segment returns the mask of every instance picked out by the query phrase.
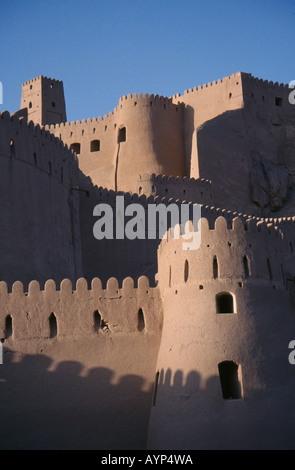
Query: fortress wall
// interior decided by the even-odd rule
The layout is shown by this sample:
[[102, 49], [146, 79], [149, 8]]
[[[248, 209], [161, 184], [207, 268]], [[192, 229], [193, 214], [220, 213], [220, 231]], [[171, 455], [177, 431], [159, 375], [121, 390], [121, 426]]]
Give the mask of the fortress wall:
[[213, 202], [213, 192], [212, 181], [204, 179], [199, 179], [184, 177], [177, 177], [165, 175], [145, 174], [138, 176], [138, 187], [136, 192], [139, 194], [151, 195], [176, 199], [183, 199], [191, 202], [203, 204], [209, 204]]
[[[82, 171], [91, 178], [94, 184], [114, 189], [134, 192], [136, 188], [136, 175], [142, 171], [184, 176], [183, 123], [183, 111], [181, 106], [176, 106], [167, 98], [151, 95], [134, 94], [122, 97], [114, 111], [103, 117], [45, 127], [70, 146], [74, 143], [80, 143], [79, 165]], [[98, 149], [91, 152], [91, 143], [95, 140], [99, 141]], [[122, 140], [122, 128], [126, 128], [125, 141]], [[134, 171], [130, 172], [130, 164]]]
[[[186, 156], [191, 155], [191, 175], [212, 180], [214, 184], [214, 195], [219, 204], [232, 210], [238, 210], [260, 216], [269, 217], [276, 210], [279, 217], [291, 214], [294, 189], [294, 147], [295, 137], [294, 130], [295, 108], [289, 102], [290, 89], [285, 85], [280, 85], [256, 79], [249, 74], [241, 73], [232, 76], [213, 86], [188, 91], [184, 96], [190, 97], [185, 111], [187, 136], [186, 141]], [[276, 184], [284, 172], [289, 172], [289, 182]], [[264, 160], [268, 167], [265, 176], [260, 168]], [[197, 117], [199, 108], [203, 114], [200, 122]], [[214, 89], [219, 95], [210, 100]], [[286, 196], [282, 188], [288, 186], [289, 192]], [[199, 96], [204, 96], [204, 102], [200, 101]], [[236, 91], [231, 88], [236, 85]], [[211, 109], [212, 115], [207, 111]]]
[[[21, 282], [15, 282], [10, 293], [5, 282], [0, 283], [1, 306], [0, 311], [1, 336], [4, 340], [4, 362], [1, 368], [1, 408], [0, 442], [3, 449], [101, 449], [145, 449], [149, 413], [152, 396], [152, 384], [161, 334], [162, 316], [161, 298], [157, 289], [151, 288], [146, 278], [142, 277], [136, 284], [130, 277], [120, 283], [115, 279], [110, 279], [104, 289], [99, 279], [93, 279], [89, 289], [85, 279], [81, 278], [73, 285], [67, 278], [58, 285], [52, 279], [46, 282], [43, 290], [37, 281], [30, 282], [27, 292]], [[138, 316], [141, 308], [144, 316]]]
[[[214, 230], [209, 230], [207, 221], [202, 219], [202, 246], [197, 250], [183, 251], [181, 240], [164, 240], [159, 249], [159, 288], [163, 297], [164, 320], [162, 337], [157, 366], [157, 392], [152, 409], [149, 432], [148, 449], [159, 449], [178, 448], [183, 449], [252, 449], [291, 448], [293, 444], [294, 420], [293, 396], [295, 387], [294, 371], [288, 361], [288, 346], [295, 333], [294, 318], [281, 267], [285, 243], [279, 231], [266, 225], [252, 221], [245, 226], [240, 219], [234, 219], [232, 229], [228, 229], [226, 221], [221, 217], [216, 220]], [[226, 379], [230, 395], [223, 396], [218, 365], [224, 361], [239, 365], [237, 376], [227, 374]], [[233, 310], [229, 304], [219, 314], [217, 295], [229, 292], [233, 299]], [[245, 254], [248, 260], [247, 271], [243, 260]], [[213, 261], [215, 255], [217, 262], [217, 271]]]
[[79, 228], [79, 206], [78, 193], [74, 191], [78, 183], [78, 167], [76, 158], [68, 148], [53, 135], [38, 126], [10, 117], [9, 113], [3, 112], [0, 118], [1, 203], [2, 209], [0, 217], [2, 236], [1, 251], [2, 267], [0, 277], [10, 285], [20, 277], [25, 284], [36, 278], [42, 283], [49, 277], [60, 280], [66, 276], [73, 280], [81, 275], [81, 252]]
[[159, 268], [158, 279], [162, 289], [173, 285], [177, 288], [178, 281], [182, 285], [184, 277], [184, 264], [186, 258], [190, 266], [189, 271], [194, 282], [205, 282], [212, 279], [213, 273], [213, 257], [216, 256], [218, 265], [218, 278], [229, 279], [243, 283], [245, 276], [244, 256], [247, 256], [248, 263], [249, 277], [269, 281], [280, 284], [284, 284], [284, 277], [282, 271], [283, 256], [293, 252], [280, 229], [275, 226], [270, 226], [264, 222], [253, 219], [243, 220], [239, 217], [234, 218], [229, 225], [227, 218], [221, 215], [215, 219], [214, 225], [210, 227], [208, 221], [202, 216], [199, 226], [201, 245], [198, 250], [184, 250], [182, 244], [183, 240], [172, 239], [162, 240], [158, 253], [159, 261]]
[[[180, 205], [181, 201], [171, 199], [152, 196], [142, 195], [109, 190], [101, 187], [93, 186], [91, 180], [80, 174], [80, 205], [81, 235], [83, 258], [83, 270], [87, 279], [97, 276], [105, 283], [108, 278], [114, 276], [121, 280], [131, 274], [133, 278], [137, 278], [143, 275], [147, 276], [153, 285], [155, 281], [155, 275], [157, 271], [157, 248], [160, 240], [158, 236], [154, 239], [149, 238], [148, 208], [150, 204], [156, 205], [161, 204], [166, 206], [171, 202]], [[122, 239], [116, 237], [116, 221], [117, 217], [116, 196], [123, 196], [124, 202], [124, 213], [129, 204], [139, 204], [145, 212], [144, 219], [145, 239], [140, 239], [136, 238], [131, 240], [126, 236], [125, 231]], [[95, 222], [100, 218], [93, 215], [93, 210], [99, 204], [108, 204], [112, 210], [113, 216], [113, 239], [105, 239], [99, 240], [94, 237], [93, 230]], [[132, 219], [132, 216], [125, 216], [124, 221], [124, 231], [127, 223]], [[166, 224], [169, 226], [169, 219]]]
[[[132, 274], [134, 278], [144, 274], [153, 282], [158, 269], [157, 254], [157, 248], [161, 240], [157, 234], [156, 239], [150, 239], [148, 215], [150, 205], [155, 205], [160, 209], [161, 205], [168, 209], [162, 211], [166, 219], [168, 228], [171, 221], [169, 214], [169, 205], [177, 205], [179, 217], [181, 216], [181, 204], [188, 205], [190, 219], [192, 220], [194, 203], [190, 199], [186, 200], [182, 198], [183, 194], [178, 189], [186, 186], [185, 179], [169, 177], [158, 175], [156, 179], [160, 194], [164, 192], [160, 188], [168, 188], [167, 197], [158, 196], [145, 194], [128, 193], [112, 191], [101, 187], [93, 186], [90, 178], [80, 174], [80, 182], [79, 180], [81, 234], [83, 258], [83, 270], [86, 278], [91, 279], [96, 276], [100, 277], [104, 283], [110, 277], [114, 276], [120, 279]], [[145, 212], [145, 240], [134, 239], [130, 241], [125, 235], [123, 239], [115, 239], [116, 229], [116, 196], [124, 196], [124, 211], [131, 203], [140, 204]], [[109, 204], [112, 210], [114, 225], [113, 230], [114, 240], [97, 240], [93, 234], [94, 223], [99, 219], [92, 214], [95, 206], [102, 203]], [[238, 217], [244, 221], [250, 218], [255, 221], [260, 221], [258, 217], [253, 217], [248, 214], [223, 209], [210, 205], [200, 204], [202, 217], [206, 218], [210, 228], [214, 228], [216, 219], [221, 216], [227, 221], [227, 225], [231, 229], [233, 218]], [[201, 191], [195, 192], [195, 186], [203, 192], [203, 196], [209, 193], [211, 186], [209, 181], [187, 180], [188, 185], [187, 194], [188, 196], [191, 188], [195, 197]], [[125, 216], [125, 226], [132, 217]], [[175, 197], [170, 197], [175, 188]], [[173, 183], [179, 179], [181, 183]], [[150, 179], [147, 184], [150, 188]], [[200, 200], [199, 195], [195, 200]], [[146, 186], [142, 185], [143, 191]], [[172, 185], [172, 191], [169, 190]]]
[[243, 106], [242, 82], [242, 78], [245, 74], [239, 72], [232, 75], [209, 83], [185, 90], [183, 94], [175, 94], [172, 98], [173, 103], [184, 103], [189, 108], [193, 108], [194, 112], [194, 126], [197, 127], [209, 120], [226, 111], [236, 109]]
[[293, 108], [288, 98], [291, 91], [288, 84], [286, 84], [260, 79], [249, 74], [242, 74], [243, 95], [244, 97], [245, 106], [253, 106], [255, 103], [256, 113], [263, 115], [264, 113], [264, 118], [269, 117], [274, 118], [274, 113], [279, 113], [282, 117], [287, 118], [290, 112], [294, 115]]
[[28, 120], [40, 125], [58, 123], [66, 121], [66, 110], [63, 85], [62, 81], [42, 76], [26, 82], [22, 86], [21, 109], [27, 108], [28, 112]]
[[186, 168], [186, 173], [192, 177], [197, 178], [211, 178], [205, 174], [199, 166], [198, 160], [197, 137], [196, 130], [206, 122], [211, 120], [224, 113], [224, 112], [242, 108], [243, 104], [241, 73], [239, 72], [228, 77], [186, 90], [182, 95], [177, 94], [172, 97], [173, 104], [182, 103], [185, 105], [184, 119], [185, 129], [185, 146]]
[[[287, 85], [265, 81], [246, 74], [243, 78], [243, 91], [245, 103], [245, 119], [248, 132], [248, 140], [252, 158], [258, 162], [263, 158], [275, 165], [279, 165], [286, 169], [289, 173], [289, 185], [293, 200], [295, 166], [294, 161], [295, 153], [294, 149], [295, 141], [295, 133], [294, 129], [295, 121], [295, 107], [289, 101], [289, 96], [292, 90]], [[285, 205], [287, 210], [280, 210], [280, 216], [290, 215], [290, 208]]]

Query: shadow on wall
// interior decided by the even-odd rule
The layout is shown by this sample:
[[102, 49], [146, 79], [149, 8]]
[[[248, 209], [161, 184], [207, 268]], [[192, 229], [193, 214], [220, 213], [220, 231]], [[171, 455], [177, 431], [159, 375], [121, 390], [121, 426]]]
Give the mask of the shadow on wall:
[[113, 371], [107, 368], [97, 367], [89, 370], [83, 375], [83, 365], [75, 361], [62, 361], [54, 369], [50, 358], [42, 354], [21, 356], [4, 347], [4, 362], [0, 367], [0, 449], [5, 450], [13, 449], [17, 450], [26, 449], [38, 450], [51, 449], [74, 450], [145, 449], [148, 423], [152, 396], [152, 390], [141, 376], [134, 375], [125, 375], [116, 380]]
[[[155, 286], [155, 276], [158, 270], [157, 261], [157, 249], [161, 240], [157, 239], [149, 239], [147, 233], [145, 239], [137, 239], [129, 240], [125, 235], [123, 239], [116, 238], [116, 208], [114, 198], [117, 196], [128, 195], [128, 193], [111, 191], [93, 185], [90, 179], [80, 172], [79, 176], [80, 186], [80, 219], [82, 260], [84, 277], [90, 282], [95, 277], [99, 277], [104, 284], [109, 278], [114, 277], [120, 281], [129, 276], [136, 280], [143, 275], [148, 277], [151, 286]], [[113, 239], [105, 239], [99, 240], [94, 237], [93, 230], [94, 225], [98, 218], [93, 216], [93, 211], [95, 206], [101, 203], [110, 204], [113, 211]], [[139, 202], [136, 194], [134, 202]], [[106, 229], [103, 226], [102, 231]]]

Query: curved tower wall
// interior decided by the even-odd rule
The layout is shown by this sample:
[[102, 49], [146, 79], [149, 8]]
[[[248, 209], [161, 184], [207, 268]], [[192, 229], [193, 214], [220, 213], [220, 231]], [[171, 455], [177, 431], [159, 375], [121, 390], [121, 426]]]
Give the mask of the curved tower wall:
[[78, 144], [79, 167], [84, 174], [91, 177], [93, 184], [110, 189], [135, 192], [137, 188], [137, 175], [143, 173], [151, 173], [184, 176], [185, 170], [183, 124], [183, 107], [173, 104], [170, 99], [152, 95], [133, 94], [121, 98], [117, 107], [103, 118], [96, 118], [46, 127], [65, 143], [69, 146], [73, 144]]
[[[284, 266], [279, 260], [287, 249], [280, 230], [250, 221], [245, 227], [240, 219], [234, 219], [230, 230], [224, 218], [220, 217], [216, 220], [214, 229], [209, 231], [207, 219], [202, 219], [201, 226], [202, 243], [197, 251], [183, 251], [182, 240], [163, 240], [158, 252], [159, 266], [158, 281], [163, 300], [164, 320], [162, 338], [158, 359], [154, 398], [151, 416], [148, 447], [152, 449], [203, 449], [284, 448], [292, 447], [295, 417], [293, 398], [295, 387], [295, 373], [288, 361], [288, 344], [295, 336], [295, 324], [285, 284]], [[230, 387], [238, 387], [237, 396], [223, 395], [218, 365], [225, 361], [238, 366], [236, 377], [226, 376]], [[216, 296], [221, 293], [230, 293], [233, 298], [233, 313], [218, 313]]]
[[59, 281], [66, 277], [75, 280], [82, 275], [79, 220], [79, 204], [77, 188], [78, 180], [78, 167], [76, 157], [66, 146], [47, 131], [41, 130], [39, 126], [34, 126], [32, 122], [28, 125], [23, 121], [10, 117], [9, 113], [3, 112], [0, 118], [0, 188], [1, 210], [0, 215], [1, 237], [0, 249], [1, 263], [0, 279], [4, 280], [10, 285], [20, 278], [25, 285], [36, 278], [41, 284], [49, 278]]

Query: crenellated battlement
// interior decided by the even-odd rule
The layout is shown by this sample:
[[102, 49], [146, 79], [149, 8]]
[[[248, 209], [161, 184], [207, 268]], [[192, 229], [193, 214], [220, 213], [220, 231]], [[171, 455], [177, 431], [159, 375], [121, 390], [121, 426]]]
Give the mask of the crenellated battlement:
[[242, 73], [242, 76], [243, 80], [251, 81], [252, 82], [256, 84], [260, 84], [266, 86], [277, 88], [289, 88], [289, 84], [280, 83], [266, 80], [256, 77], [255, 77], [250, 73]]
[[143, 194], [174, 198], [175, 199], [184, 199], [191, 202], [200, 203], [209, 203], [213, 201], [213, 190], [212, 181], [207, 179], [201, 178], [196, 179], [184, 176], [184, 177], [169, 175], [144, 174], [142, 175], [138, 175], [138, 193]]
[[248, 74], [241, 73], [240, 71], [229, 76], [216, 80], [212, 81], [205, 84], [196, 86], [185, 90], [182, 94], [178, 93], [172, 96], [173, 101], [178, 99], [176, 98], [181, 98], [182, 96], [201, 91], [213, 88], [214, 87], [227, 84], [228, 85], [230, 85], [233, 80], [242, 78], [240, 77]]
[[55, 79], [45, 76], [41, 75], [39, 76], [34, 78], [30, 80], [23, 83], [22, 86], [23, 87], [28, 85], [33, 84], [43, 79], [47, 80], [53, 83], [63, 84], [61, 83], [64, 83], [60, 80]]
[[[9, 112], [5, 111], [0, 114], [0, 156], [13, 157], [15, 161], [18, 161], [32, 165], [38, 170], [44, 171], [54, 178], [57, 174], [60, 180], [60, 168], [63, 167], [63, 170], [73, 168], [69, 172], [78, 171], [78, 160], [76, 155], [72, 149], [65, 143], [48, 130], [32, 121], [26, 122], [25, 120], [12, 116]], [[22, 151], [26, 147], [26, 152]], [[51, 165], [51, 172], [50, 167], [49, 162]]]
[[69, 279], [64, 279], [57, 288], [55, 280], [47, 280], [42, 290], [38, 281], [31, 281], [26, 292], [22, 283], [18, 281], [13, 284], [10, 293], [6, 282], [0, 282], [0, 296], [1, 300], [0, 315], [0, 328], [1, 338], [5, 340], [7, 334], [6, 330], [7, 316], [11, 316], [12, 330], [10, 339], [15, 341], [32, 339], [37, 337], [44, 340], [49, 339], [52, 335], [50, 322], [53, 321], [55, 326], [56, 339], [70, 337], [89, 337], [95, 334], [103, 334], [138, 333], [138, 313], [141, 308], [144, 324], [144, 328], [139, 332], [152, 334], [161, 328], [162, 318], [160, 296], [157, 288], [150, 287], [148, 278], [142, 276], [138, 279], [136, 287], [134, 280], [128, 277], [120, 285], [116, 278], [110, 278], [104, 287], [98, 278], [93, 279], [90, 288], [85, 278], [79, 278], [74, 286]]
[[[285, 259], [293, 255], [293, 249], [289, 245], [288, 240], [277, 226], [269, 224], [262, 220], [249, 219], [245, 220], [237, 216], [233, 219], [230, 228], [227, 219], [220, 215], [215, 221], [213, 227], [209, 225], [207, 218], [202, 217], [198, 225], [198, 230], [201, 242], [199, 248], [186, 251], [183, 247], [183, 243], [188, 241], [182, 237], [174, 238], [170, 228], [167, 238], [162, 240], [158, 251], [158, 258], [159, 272], [158, 276], [159, 286], [167, 287], [186, 283], [184, 271], [189, 269], [191, 282], [199, 282], [203, 285], [212, 281], [215, 277], [213, 264], [216, 259], [216, 278], [229, 282], [233, 281], [243, 283], [245, 279], [261, 279], [270, 281], [274, 285], [285, 285], [286, 273], [289, 268], [285, 263]], [[184, 233], [180, 226], [175, 226], [176, 233]], [[189, 233], [193, 231], [192, 222], [188, 222]], [[185, 269], [185, 260], [188, 265]]]
[[114, 109], [107, 114], [100, 116], [68, 122], [61, 123], [57, 124], [46, 125], [45, 128], [49, 130], [59, 129], [63, 129], [67, 127], [74, 127], [79, 128], [83, 126], [87, 126], [89, 124], [95, 124], [102, 123], [107, 124], [108, 121], [116, 118], [118, 112], [125, 108], [142, 107], [151, 107], [155, 106], [162, 109], [172, 110], [174, 112], [178, 112], [180, 108], [172, 102], [172, 98], [168, 98], [163, 96], [151, 94], [133, 93], [135, 94], [130, 94], [120, 97], [118, 104]]

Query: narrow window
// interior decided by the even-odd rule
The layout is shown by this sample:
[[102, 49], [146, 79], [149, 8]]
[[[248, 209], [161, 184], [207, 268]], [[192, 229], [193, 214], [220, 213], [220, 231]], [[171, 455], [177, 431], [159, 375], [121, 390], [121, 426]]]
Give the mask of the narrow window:
[[244, 274], [247, 279], [249, 276], [249, 261], [247, 256], [245, 255], [243, 258]]
[[97, 332], [101, 327], [101, 316], [98, 310], [97, 309], [94, 313], [94, 323], [93, 327], [95, 332]]
[[275, 105], [278, 106], [282, 106], [283, 100], [281, 97], [276, 97], [275, 100]]
[[272, 270], [271, 265], [269, 258], [267, 258], [267, 266], [269, 275], [269, 279], [272, 280], [273, 280]]
[[55, 102], [53, 100], [52, 104], [52, 107], [55, 107]]
[[50, 85], [50, 88], [54, 88], [54, 84], [52, 82]]
[[214, 279], [218, 278], [218, 263], [217, 258], [218, 257], [214, 256], [213, 261], [213, 277]]
[[11, 152], [14, 152], [15, 150], [15, 144], [13, 139], [10, 139], [10, 148]]
[[52, 167], [51, 162], [48, 162], [49, 168], [49, 175], [52, 175]]
[[29, 108], [32, 108], [32, 102], [29, 102]]
[[55, 316], [52, 312], [49, 318], [50, 337], [51, 338], [53, 338], [57, 336], [57, 321]]
[[34, 165], [37, 166], [37, 157], [35, 152], [33, 155], [34, 161]]
[[232, 93], [229, 93], [229, 99], [233, 98], [232, 97]]
[[5, 339], [6, 339], [12, 336], [12, 319], [11, 315], [7, 315], [5, 321]]
[[239, 378], [239, 365], [232, 361], [224, 361], [220, 363], [219, 362], [218, 367], [220, 380], [223, 397], [225, 399], [239, 399], [242, 397], [241, 384]]
[[76, 154], [80, 154], [80, 143], [74, 143], [70, 145], [70, 147]]
[[145, 328], [145, 324], [144, 315], [142, 309], [140, 308], [138, 312], [138, 320], [137, 327], [138, 331], [142, 332]]
[[139, 190], [139, 194], [142, 194], [142, 187], [140, 185]]
[[283, 282], [285, 286], [285, 273], [283, 264], [281, 264], [281, 269], [283, 281]]
[[158, 371], [155, 376], [154, 392], [153, 399], [153, 406], [157, 405], [156, 404], [157, 393], [159, 380], [159, 371]]
[[189, 273], [189, 265], [188, 260], [185, 260], [184, 273], [184, 282], [186, 283], [188, 279]]
[[227, 314], [234, 313], [234, 300], [232, 294], [226, 292], [224, 293], [220, 293], [216, 295], [216, 310], [218, 314]]
[[90, 150], [91, 152], [95, 152], [100, 151], [100, 140], [92, 140], [90, 144]]
[[126, 127], [123, 127], [119, 129], [118, 134], [118, 143], [125, 142], [126, 140]]
[[32, 87], [34, 86], [30, 85], [30, 89], [32, 89]]

